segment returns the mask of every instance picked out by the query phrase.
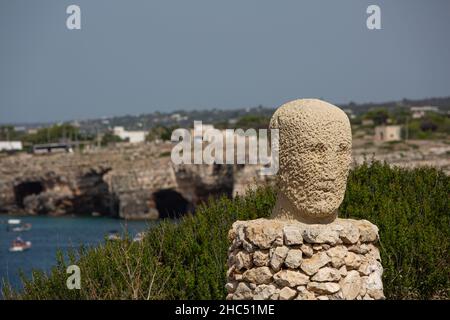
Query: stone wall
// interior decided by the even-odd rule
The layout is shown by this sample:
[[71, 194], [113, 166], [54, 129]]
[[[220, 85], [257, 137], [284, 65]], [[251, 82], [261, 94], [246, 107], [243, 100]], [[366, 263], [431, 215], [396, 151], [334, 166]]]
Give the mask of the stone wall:
[[378, 240], [378, 227], [365, 220], [338, 219], [328, 224], [306, 224], [296, 221], [258, 219], [250, 221], [236, 221], [229, 233], [230, 245], [226, 288], [228, 292], [227, 299], [234, 300], [248, 299], [263, 300], [289, 300], [293, 299], [304, 300], [354, 299], [365, 300], [384, 299], [381, 276], [383, 271], [379, 251], [375, 245]]

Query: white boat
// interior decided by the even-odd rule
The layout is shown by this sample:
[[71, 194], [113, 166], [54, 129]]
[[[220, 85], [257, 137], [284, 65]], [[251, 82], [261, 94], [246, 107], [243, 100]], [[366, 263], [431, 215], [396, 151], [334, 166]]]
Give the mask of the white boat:
[[113, 241], [117, 240], [121, 240], [121, 237], [118, 231], [114, 230], [110, 231], [107, 237], [107, 239]]
[[136, 234], [133, 239], [133, 242], [140, 242], [144, 239], [145, 235], [145, 232], [140, 232]]
[[29, 223], [25, 223], [23, 224], [22, 224], [16, 227], [13, 227], [12, 230], [14, 232], [20, 232], [27, 231], [31, 230], [32, 225]]
[[10, 248], [9, 249], [10, 252], [21, 252], [30, 249], [32, 244], [31, 243], [30, 241], [25, 241], [19, 237], [17, 237], [13, 242]]
[[19, 225], [21, 222], [21, 220], [19, 219], [9, 219], [8, 221], [8, 225]]
[[19, 219], [8, 219], [7, 222], [7, 231], [11, 231], [14, 228], [16, 228], [20, 226], [21, 222], [21, 220]]

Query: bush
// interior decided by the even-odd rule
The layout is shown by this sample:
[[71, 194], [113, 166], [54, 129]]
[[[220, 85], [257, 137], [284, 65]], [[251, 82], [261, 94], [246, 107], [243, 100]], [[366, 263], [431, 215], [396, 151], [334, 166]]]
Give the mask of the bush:
[[375, 163], [370, 166], [365, 164], [359, 167], [349, 176], [348, 185], [344, 201], [340, 209], [341, 217], [349, 217], [369, 220], [378, 226], [380, 230], [380, 248], [384, 270], [383, 278], [385, 290], [388, 298], [397, 299], [419, 298], [421, 299], [450, 297], [450, 213], [449, 202], [450, 178], [441, 171], [430, 168], [420, 168], [411, 170], [392, 168], [385, 164]]
[[[186, 216], [177, 222], [164, 221], [149, 231], [142, 243], [134, 243], [128, 239], [117, 242], [109, 242], [99, 248], [87, 249], [83, 248], [76, 254], [72, 252], [67, 262], [60, 257], [57, 265], [48, 276], [41, 272], [34, 272], [31, 280], [24, 279], [24, 290], [18, 293], [5, 287], [4, 292], [6, 298], [33, 299], [225, 299], [226, 263], [228, 246], [227, 233], [234, 221], [268, 217], [275, 202], [275, 191], [270, 187], [264, 187], [232, 200], [222, 198], [216, 202], [212, 200], [199, 208], [194, 216]], [[450, 283], [450, 217], [448, 193], [450, 189], [450, 178], [440, 171], [429, 168], [410, 170], [390, 168], [387, 164], [374, 163], [370, 166], [362, 165], [351, 172], [345, 197], [340, 209], [340, 216], [369, 220], [378, 225], [380, 232], [380, 248], [384, 270], [383, 278], [386, 298], [397, 299], [424, 298], [448, 298]], [[76, 262], [82, 271], [82, 290], [67, 290], [65, 266]]]

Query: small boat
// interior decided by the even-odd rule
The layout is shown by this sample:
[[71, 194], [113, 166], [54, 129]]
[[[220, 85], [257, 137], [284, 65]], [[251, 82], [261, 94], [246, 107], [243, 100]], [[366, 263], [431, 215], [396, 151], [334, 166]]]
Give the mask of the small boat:
[[21, 222], [21, 220], [19, 219], [8, 219], [7, 224], [7, 231], [11, 231], [12, 229], [17, 227], [20, 226]]
[[18, 237], [13, 241], [11, 248], [10, 246], [9, 251], [12, 252], [21, 252], [27, 250], [31, 248], [31, 242], [29, 241], [24, 241], [22, 238]]
[[110, 231], [107, 237], [107, 240], [113, 240], [111, 241], [117, 240], [121, 240], [121, 238], [118, 231], [114, 230], [113, 230], [111, 231]]
[[32, 225], [29, 223], [24, 223], [26, 224], [22, 224], [16, 227], [13, 227], [12, 230], [14, 232], [20, 232], [27, 231], [31, 230]]

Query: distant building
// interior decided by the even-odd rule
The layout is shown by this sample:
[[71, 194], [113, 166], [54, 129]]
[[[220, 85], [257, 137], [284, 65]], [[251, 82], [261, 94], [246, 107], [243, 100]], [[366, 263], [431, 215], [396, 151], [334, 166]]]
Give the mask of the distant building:
[[39, 129], [37, 128], [30, 128], [26, 130], [27, 134], [35, 134], [37, 133]]
[[23, 149], [23, 146], [21, 141], [0, 141], [0, 151], [19, 151]]
[[374, 121], [371, 119], [363, 119], [362, 121], [362, 125], [365, 126], [372, 126], [374, 125]]
[[148, 133], [147, 131], [128, 131], [123, 128], [125, 127], [114, 127], [113, 131], [114, 135], [116, 135], [125, 140], [126, 138], [131, 143], [137, 143], [144, 142], [146, 137]]
[[183, 116], [177, 113], [170, 115], [171, 120], [173, 120], [179, 122], [185, 120], [189, 119], [188, 118], [187, 116]]
[[14, 129], [14, 131], [19, 132], [26, 132], [26, 127], [22, 126], [15, 126]]
[[419, 119], [424, 117], [427, 112], [439, 112], [439, 107], [431, 106], [421, 106], [419, 107], [412, 107], [411, 106], [410, 111], [412, 114], [412, 118], [415, 119]]
[[65, 152], [72, 153], [73, 151], [73, 144], [71, 143], [49, 143], [45, 144], [37, 144], [33, 146], [33, 153], [38, 154], [57, 153], [61, 153]]
[[401, 126], [399, 125], [381, 125], [383, 126], [379, 126], [375, 127], [375, 133], [374, 140], [377, 142], [401, 141]]

